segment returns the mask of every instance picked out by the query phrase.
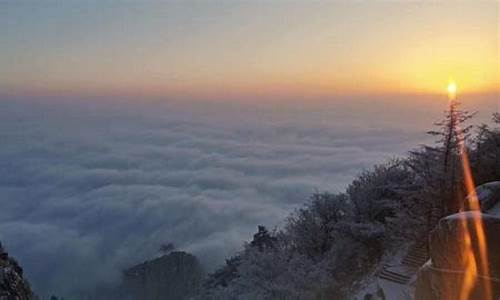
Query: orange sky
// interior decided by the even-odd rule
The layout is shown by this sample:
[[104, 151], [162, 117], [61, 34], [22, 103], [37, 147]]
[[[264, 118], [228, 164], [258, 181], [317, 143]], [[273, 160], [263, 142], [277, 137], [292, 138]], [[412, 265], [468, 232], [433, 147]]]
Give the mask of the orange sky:
[[74, 3], [51, 1], [46, 3], [7, 1], [0, 3], [0, 44], [3, 52], [0, 58], [0, 90], [11, 92], [54, 92], [133, 93], [199, 96], [233, 94], [300, 94], [439, 93], [444, 93], [449, 79], [453, 78], [459, 84], [459, 92], [488, 92], [500, 90], [499, 3], [495, 1], [383, 2], [344, 2], [340, 1], [308, 2], [269, 1], [243, 2], [136, 2], [125, 5], [118, 3]]

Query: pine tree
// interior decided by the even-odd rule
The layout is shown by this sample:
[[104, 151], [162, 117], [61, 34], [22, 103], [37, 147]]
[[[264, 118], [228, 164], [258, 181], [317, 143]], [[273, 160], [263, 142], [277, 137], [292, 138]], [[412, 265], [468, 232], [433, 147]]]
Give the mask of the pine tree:
[[460, 102], [455, 100], [451, 101], [448, 108], [445, 112], [444, 119], [435, 123], [439, 130], [427, 132], [430, 134], [438, 137], [438, 146], [433, 149], [439, 153], [441, 163], [439, 179], [439, 192], [441, 200], [440, 205], [444, 215], [450, 214], [455, 212], [460, 208], [460, 203], [459, 199], [463, 196], [462, 186], [461, 161], [460, 154], [461, 148], [469, 136], [472, 125], [464, 126], [465, 122], [472, 118], [474, 114], [460, 109]]

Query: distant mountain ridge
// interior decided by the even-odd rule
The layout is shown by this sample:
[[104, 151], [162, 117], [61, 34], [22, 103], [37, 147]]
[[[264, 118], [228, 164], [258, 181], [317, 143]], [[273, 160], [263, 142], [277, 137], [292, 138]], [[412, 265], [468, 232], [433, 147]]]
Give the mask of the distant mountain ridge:
[[205, 274], [203, 269], [197, 258], [193, 255], [182, 251], [175, 251], [155, 259], [139, 264], [128, 269], [123, 272], [123, 280], [120, 288], [120, 292], [124, 298], [129, 299], [153, 300], [168, 299], [174, 299], [178, 300], [187, 299], [196, 294], [204, 278]]

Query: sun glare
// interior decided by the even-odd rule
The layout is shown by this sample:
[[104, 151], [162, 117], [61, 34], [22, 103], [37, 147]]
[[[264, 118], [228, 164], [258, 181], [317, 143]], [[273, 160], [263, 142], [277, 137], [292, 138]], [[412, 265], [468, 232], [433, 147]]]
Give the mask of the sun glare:
[[450, 99], [454, 99], [456, 96], [457, 90], [457, 86], [455, 82], [454, 81], [450, 81], [447, 87], [448, 94]]

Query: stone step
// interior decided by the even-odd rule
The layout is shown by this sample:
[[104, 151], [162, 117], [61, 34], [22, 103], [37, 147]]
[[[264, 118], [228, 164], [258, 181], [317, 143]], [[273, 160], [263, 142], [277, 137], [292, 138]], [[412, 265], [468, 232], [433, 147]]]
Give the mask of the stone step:
[[414, 255], [410, 254], [406, 256], [402, 259], [408, 258], [416, 260], [427, 260], [428, 258], [428, 256], [426, 255]]
[[401, 264], [404, 266], [409, 270], [413, 273], [411, 274], [416, 274], [420, 268], [422, 266], [420, 265], [415, 265]]
[[384, 273], [391, 276], [396, 277], [407, 280], [410, 279], [411, 276], [401, 273], [393, 271], [387, 268], [384, 268], [382, 272], [383, 273]]
[[420, 268], [424, 263], [425, 265], [425, 262], [421, 262], [407, 261], [402, 261], [402, 265], [408, 266], [413, 268], [411, 269], [416, 269]]
[[385, 274], [381, 274], [380, 273], [379, 278], [383, 279], [396, 283], [403, 285], [404, 285], [409, 281], [399, 279], [384, 275]]
[[385, 269], [380, 273], [379, 272], [378, 277], [394, 282], [401, 284], [406, 284], [409, 280], [410, 279], [408, 276], [393, 272], [386, 269]]
[[407, 284], [408, 280], [403, 279], [391, 276], [384, 273], [379, 275], [379, 278], [383, 279], [400, 284], [404, 285]]
[[403, 260], [406, 259], [418, 261], [425, 261], [429, 258], [426, 256], [419, 256], [411, 255], [412, 254], [405, 256], [403, 259]]
[[428, 259], [428, 256], [427, 255], [423, 255], [411, 253], [404, 257], [406, 258], [417, 259], [417, 260], [421, 259], [426, 260]]
[[403, 259], [402, 264], [403, 264], [407, 266], [410, 266], [416, 268], [420, 268], [425, 262], [426, 261], [416, 262], [418, 261], [404, 260]]
[[427, 254], [417, 253], [409, 253], [404, 257], [410, 257], [418, 259], [427, 259], [429, 256]]
[[423, 261], [424, 262], [428, 260], [430, 258], [427, 256], [420, 256], [406, 255], [402, 260], [402, 261], [407, 260], [419, 262]]

